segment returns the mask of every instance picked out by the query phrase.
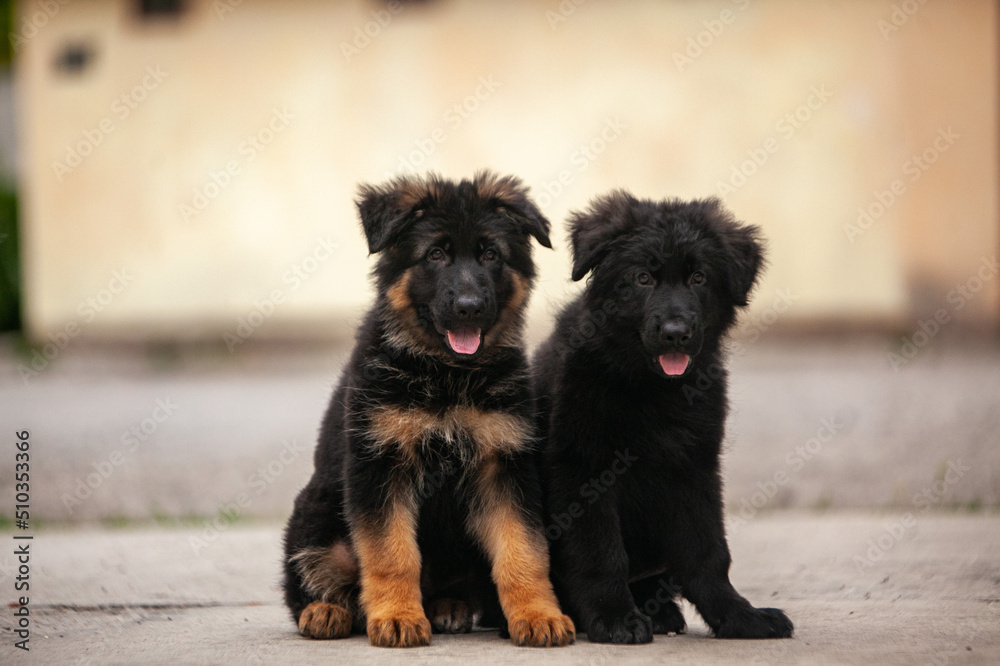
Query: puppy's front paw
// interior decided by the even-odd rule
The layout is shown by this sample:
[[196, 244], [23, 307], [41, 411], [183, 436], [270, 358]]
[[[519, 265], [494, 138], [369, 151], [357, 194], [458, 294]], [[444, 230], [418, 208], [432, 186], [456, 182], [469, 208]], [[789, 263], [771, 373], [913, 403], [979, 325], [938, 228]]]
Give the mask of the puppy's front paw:
[[471, 630], [473, 622], [472, 614], [467, 604], [463, 601], [445, 598], [435, 599], [429, 604], [428, 613], [434, 631], [440, 633], [465, 633]]
[[316, 601], [309, 604], [302, 612], [299, 617], [298, 625], [300, 633], [307, 638], [322, 639], [335, 639], [344, 638], [350, 635], [352, 620], [350, 613], [344, 608], [338, 605]]
[[747, 611], [743, 611], [723, 619], [715, 633], [718, 638], [789, 638], [793, 632], [793, 624], [783, 611], [773, 608], [752, 608]]
[[367, 626], [368, 637], [371, 645], [381, 647], [412, 647], [428, 645], [431, 639], [431, 624], [421, 610], [420, 611], [405, 615], [400, 615], [393, 617], [380, 618], [376, 617], [368, 619]]
[[596, 616], [589, 624], [587, 634], [590, 642], [621, 644], [637, 644], [648, 643], [653, 640], [653, 633], [651, 620], [637, 609], [634, 609], [622, 617], [602, 616]]
[[561, 647], [573, 643], [575, 639], [575, 628], [571, 619], [563, 614], [549, 614], [541, 612], [535, 613], [523, 613], [510, 618], [508, 625], [508, 629], [511, 640], [518, 646], [539, 647]]

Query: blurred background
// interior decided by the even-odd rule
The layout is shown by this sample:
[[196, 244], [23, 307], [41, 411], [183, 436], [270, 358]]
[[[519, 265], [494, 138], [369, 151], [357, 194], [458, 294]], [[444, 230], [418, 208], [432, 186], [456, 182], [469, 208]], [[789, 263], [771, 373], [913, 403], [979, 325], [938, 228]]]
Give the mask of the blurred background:
[[[358, 183], [431, 170], [459, 179], [485, 167], [521, 176], [554, 226], [555, 251], [536, 251], [541, 270], [527, 332], [532, 346], [545, 337], [560, 306], [580, 288], [571, 282], [563, 219], [595, 195], [619, 186], [647, 198], [719, 196], [738, 218], [764, 228], [770, 265], [732, 342], [733, 403], [726, 471], [730, 513], [745, 520], [770, 509], [891, 508], [997, 511], [1000, 507], [1000, 247], [998, 69], [999, 3], [993, 0], [811, 1], [426, 0], [419, 2], [276, 0], [23, 0], [2, 3], [6, 52], [0, 82], [0, 323], [0, 392], [5, 428], [30, 431], [37, 450], [35, 516], [51, 522], [192, 521], [209, 532], [239, 520], [283, 518], [309, 475], [316, 430], [359, 319], [370, 300], [369, 260], [352, 203]], [[12, 496], [12, 459], [0, 458], [0, 491]]]

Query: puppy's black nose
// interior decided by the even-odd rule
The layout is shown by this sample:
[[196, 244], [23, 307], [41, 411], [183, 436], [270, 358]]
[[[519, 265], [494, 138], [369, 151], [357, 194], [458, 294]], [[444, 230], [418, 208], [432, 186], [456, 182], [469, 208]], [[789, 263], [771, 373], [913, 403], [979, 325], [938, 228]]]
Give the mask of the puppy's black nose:
[[674, 318], [661, 325], [660, 332], [660, 337], [663, 342], [673, 345], [683, 345], [689, 343], [693, 335], [693, 325], [688, 321], [678, 318]]
[[485, 307], [485, 303], [484, 299], [477, 295], [464, 294], [457, 297], [454, 304], [454, 312], [456, 316], [462, 319], [474, 319], [482, 316]]

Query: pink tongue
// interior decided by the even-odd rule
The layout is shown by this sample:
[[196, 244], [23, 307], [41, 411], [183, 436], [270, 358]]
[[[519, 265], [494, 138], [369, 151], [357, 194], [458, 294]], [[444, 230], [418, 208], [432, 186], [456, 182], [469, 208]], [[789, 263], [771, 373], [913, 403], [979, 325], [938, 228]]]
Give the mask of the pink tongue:
[[684, 374], [689, 362], [689, 355], [678, 353], [671, 353], [662, 355], [658, 357], [659, 362], [664, 373], [669, 376], [678, 376]]
[[456, 353], [463, 354], [473, 354], [479, 349], [481, 329], [470, 327], [465, 327], [452, 331], [447, 331], [447, 336], [449, 344]]

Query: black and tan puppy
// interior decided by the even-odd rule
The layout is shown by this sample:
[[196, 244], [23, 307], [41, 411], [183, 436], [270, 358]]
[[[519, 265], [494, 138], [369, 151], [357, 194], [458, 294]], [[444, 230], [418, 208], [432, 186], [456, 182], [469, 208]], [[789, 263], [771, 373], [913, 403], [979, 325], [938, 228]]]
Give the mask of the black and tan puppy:
[[522, 343], [522, 318], [535, 275], [530, 238], [549, 248], [549, 226], [518, 179], [484, 172], [457, 184], [435, 176], [398, 178], [378, 187], [362, 186], [358, 206], [370, 252], [379, 256], [374, 274], [378, 297], [358, 332], [356, 345], [322, 424], [312, 479], [299, 495], [285, 534], [285, 597], [300, 632], [310, 638], [340, 638], [365, 629], [373, 646], [415, 646], [429, 644], [432, 630], [453, 632], [469, 631], [475, 618], [484, 626], [505, 626], [516, 645], [561, 646], [574, 641], [574, 625], [560, 610], [549, 579], [547, 546], [542, 529], [539, 480], [531, 459], [535, 439], [528, 371]]
[[584, 293], [561, 313], [554, 333], [537, 355], [534, 373], [538, 395], [539, 429], [544, 441], [547, 534], [552, 541], [554, 582], [565, 607], [592, 642], [649, 643], [654, 633], [683, 632], [686, 623], [674, 599], [679, 593], [691, 601], [718, 638], [790, 637], [793, 625], [780, 609], [754, 608], [731, 585], [728, 575], [731, 560], [724, 531], [719, 459], [727, 411], [726, 378], [721, 342], [754, 285], [763, 261], [758, 229], [735, 222], [717, 200], [650, 202], [617, 191], [594, 201], [588, 210], [570, 218], [574, 281], [593, 273]]

